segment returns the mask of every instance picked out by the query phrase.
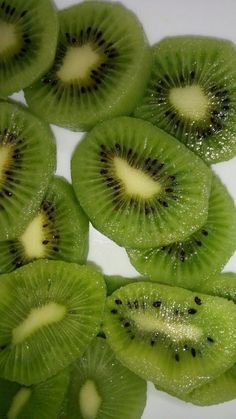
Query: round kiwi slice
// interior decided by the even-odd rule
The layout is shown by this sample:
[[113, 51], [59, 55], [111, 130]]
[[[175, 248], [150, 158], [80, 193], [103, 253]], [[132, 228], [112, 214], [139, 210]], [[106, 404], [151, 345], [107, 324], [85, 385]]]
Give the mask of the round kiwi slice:
[[9, 95], [28, 86], [39, 78], [52, 65], [56, 50], [59, 27], [56, 10], [53, 4], [50, 0], [15, 0], [0, 0], [0, 37], [1, 41], [0, 46], [0, 95], [5, 96]]
[[55, 168], [56, 152], [54, 138], [52, 133], [48, 125], [29, 112], [26, 108], [18, 104], [11, 102], [0, 101], [0, 223], [1, 227], [0, 232], [0, 240], [6, 240], [18, 236], [25, 228], [34, 213], [38, 208], [46, 191]]
[[9, 272], [36, 259], [52, 259], [63, 260], [82, 264], [85, 263], [88, 251], [88, 220], [75, 197], [72, 187], [65, 179], [56, 176], [52, 181], [38, 211], [28, 225], [23, 233], [18, 238], [5, 241], [0, 241], [0, 273]]
[[186, 393], [218, 376], [223, 373], [234, 364], [236, 357], [236, 336], [235, 332], [236, 308], [232, 302], [222, 298], [196, 293], [180, 288], [146, 282], [128, 284], [121, 288], [108, 297], [103, 327], [109, 344], [120, 361], [138, 375], [153, 382], [166, 391], [178, 393]]
[[0, 417], [8, 419], [24, 419], [28, 418], [33, 419], [56, 419], [61, 407], [62, 401], [65, 396], [69, 382], [69, 369], [64, 369], [54, 376], [45, 381], [35, 385], [29, 386], [23, 386], [15, 382], [2, 379], [0, 379], [0, 392], [1, 396], [0, 403]]
[[116, 358], [113, 352], [108, 345], [105, 339], [96, 337], [82, 357], [72, 364], [72, 368], [68, 393], [66, 399], [65, 412], [59, 417], [64, 417], [72, 419], [121, 419], [134, 419], [141, 418], [146, 402], [146, 382], [122, 365]]
[[133, 111], [145, 90], [151, 67], [151, 51], [140, 23], [134, 14], [121, 4], [101, 1], [88, 1], [71, 7], [59, 12], [60, 32], [55, 60], [51, 69], [36, 83], [25, 90], [25, 96], [28, 104], [48, 121], [75, 130], [88, 130], [100, 121], [119, 115], [128, 114]]
[[128, 117], [119, 117], [102, 123], [94, 128], [77, 147], [72, 159], [72, 183], [76, 194], [81, 204], [94, 226], [121, 246], [136, 248], [149, 248], [183, 239], [201, 226], [206, 221], [212, 173], [201, 160], [175, 139], [148, 122]]
[[25, 266], [9, 274], [2, 275], [0, 283], [0, 377], [21, 383], [27, 386], [43, 381], [55, 374], [81, 355], [86, 349], [92, 339], [98, 333], [105, 300], [105, 286], [102, 275], [93, 268], [60, 261], [39, 260]]
[[137, 249], [127, 251], [131, 262], [138, 271], [159, 282], [165, 283], [191, 289], [195, 289], [205, 283], [208, 277], [220, 272], [236, 248], [236, 210], [233, 201], [225, 187], [217, 176], [213, 176], [211, 193], [209, 200], [209, 209], [207, 221], [200, 229], [183, 241], [179, 241], [168, 245], [156, 248], [143, 250]]
[[231, 159], [236, 153], [236, 139], [235, 135], [236, 125], [236, 47], [231, 41], [197, 36], [179, 36], [166, 38], [153, 46], [153, 62], [150, 80], [145, 94], [134, 113], [136, 117], [148, 120], [177, 138], [209, 164]]

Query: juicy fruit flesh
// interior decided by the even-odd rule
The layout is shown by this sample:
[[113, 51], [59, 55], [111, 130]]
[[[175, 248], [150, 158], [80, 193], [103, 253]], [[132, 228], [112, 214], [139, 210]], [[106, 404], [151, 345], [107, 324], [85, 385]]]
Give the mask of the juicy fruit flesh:
[[32, 392], [30, 388], [21, 388], [14, 397], [11, 405], [9, 410], [7, 414], [7, 418], [10, 419], [16, 419], [21, 412], [21, 411], [24, 407], [28, 401], [30, 397]]
[[206, 117], [208, 108], [208, 99], [199, 85], [192, 85], [188, 86], [172, 88], [169, 93], [169, 98], [170, 102], [175, 108], [180, 115], [187, 119], [193, 120], [197, 121], [203, 119]]
[[23, 246], [25, 254], [26, 254], [27, 258], [31, 259], [36, 258], [42, 258], [46, 255], [46, 250], [43, 242], [44, 238], [43, 227], [45, 220], [45, 218], [42, 213], [39, 213], [30, 223], [21, 237], [20, 240]]
[[89, 77], [90, 71], [100, 65], [101, 60], [100, 55], [96, 52], [94, 50], [90, 44], [86, 44], [79, 47], [72, 47], [68, 49], [62, 63], [61, 67], [57, 73], [57, 75], [62, 81], [66, 83], [78, 80], [78, 81], [83, 80]]
[[119, 157], [114, 157], [113, 161], [115, 172], [117, 177], [122, 183], [124, 187], [126, 193], [130, 196], [134, 196], [138, 197], [142, 199], [146, 199], [151, 198], [156, 195], [160, 192], [161, 188], [160, 184], [145, 173], [138, 169], [134, 168], [128, 164], [126, 160]]
[[22, 342], [31, 336], [40, 329], [51, 324], [59, 322], [65, 317], [66, 313], [66, 307], [57, 303], [51, 302], [39, 308], [33, 308], [26, 319], [15, 328], [12, 333], [12, 342], [14, 346]]
[[79, 392], [79, 399], [78, 397], [79, 405], [83, 419], [95, 419], [97, 416], [98, 411], [101, 404], [102, 400], [100, 396], [95, 383], [93, 380], [87, 379], [86, 381], [81, 388]]
[[1, 146], [0, 149], [0, 185], [2, 185], [4, 183], [5, 175], [6, 168], [8, 167], [10, 159], [12, 154], [11, 149], [9, 146]]
[[8, 50], [16, 48], [19, 42], [18, 39], [18, 35], [16, 32], [15, 26], [16, 25], [5, 22], [0, 19], [0, 37], [1, 41], [0, 46], [0, 57], [5, 54]]

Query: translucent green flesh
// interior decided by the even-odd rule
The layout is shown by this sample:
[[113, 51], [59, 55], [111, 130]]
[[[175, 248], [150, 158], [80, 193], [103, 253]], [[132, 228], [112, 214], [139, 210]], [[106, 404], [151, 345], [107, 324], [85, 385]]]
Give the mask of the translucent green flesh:
[[70, 384], [66, 399], [67, 401], [64, 411], [65, 417], [70, 417], [70, 419], [107, 419], [112, 417], [114, 419], [134, 419], [141, 417], [146, 401], [146, 383], [140, 378], [123, 366], [116, 358], [114, 354], [104, 339], [100, 338], [95, 338], [83, 356], [73, 364], [72, 368]]
[[[56, 261], [37, 261], [5, 276], [0, 285], [5, 291], [5, 299], [4, 293], [0, 292], [0, 346], [5, 348], [0, 351], [0, 376], [6, 379], [14, 380], [25, 385], [29, 385], [40, 382], [57, 373], [61, 368], [65, 367], [82, 353], [99, 329], [105, 296], [104, 282], [102, 276], [92, 268]], [[45, 323], [55, 318], [55, 309], [48, 319], [40, 317], [40, 313], [45, 315], [45, 310], [40, 310], [53, 305], [57, 307], [65, 306], [66, 314], [60, 317], [60, 321]], [[25, 338], [19, 340], [19, 332], [14, 345], [11, 345], [12, 337], [12, 331], [21, 329], [24, 325], [24, 329], [20, 336]], [[16, 357], [20, 350], [21, 357]], [[30, 317], [30, 324], [25, 325], [24, 322], [29, 322]], [[31, 365], [30, 370], [27, 365]], [[42, 327], [38, 327], [40, 323]]]
[[[209, 192], [211, 181], [211, 173], [201, 160], [191, 153], [173, 138], [144, 121], [126, 117], [120, 117], [103, 123], [94, 128], [78, 146], [72, 159], [72, 181], [75, 192], [81, 204], [94, 226], [117, 243], [126, 247], [141, 248], [148, 248], [162, 244], [185, 238], [203, 224], [206, 218]], [[130, 167], [137, 169], [148, 176], [152, 182], [151, 189], [156, 182], [158, 192], [148, 198], [131, 196], [126, 193], [123, 183], [115, 174], [113, 167], [113, 160], [118, 157], [126, 159]], [[143, 138], [147, 139], [145, 144]]]
[[[151, 53], [141, 26], [134, 15], [120, 4], [111, 4], [103, 2], [84, 2], [59, 13], [60, 27], [60, 34], [55, 62], [49, 71], [36, 83], [25, 91], [26, 99], [30, 106], [50, 122], [77, 130], [80, 129], [87, 130], [102, 120], [118, 115], [131, 113], [144, 91], [150, 71]], [[77, 54], [85, 56], [85, 65], [81, 64]]]
[[178, 242], [159, 248], [154, 249], [140, 250], [128, 250], [128, 254], [132, 263], [138, 271], [156, 281], [191, 289], [205, 290], [204, 285], [208, 277], [216, 273], [221, 271], [224, 266], [234, 252], [236, 247], [236, 210], [232, 199], [224, 186], [215, 175], [213, 178], [212, 187], [209, 203], [209, 211], [207, 220], [198, 231], [184, 241]]
[[149, 121], [176, 137], [208, 163], [214, 163], [232, 158], [236, 153], [235, 129], [236, 121], [236, 97], [235, 93], [236, 79], [235, 73], [236, 57], [236, 51], [234, 45], [228, 41], [210, 38], [198, 37], [183, 37], [165, 38], [153, 47], [153, 55], [154, 61], [150, 80], [145, 94], [140, 104], [135, 111], [135, 116]]
[[[235, 359], [235, 335], [234, 330], [236, 310], [234, 305], [226, 300], [206, 295], [193, 293], [183, 289], [148, 283], [133, 283], [121, 288], [108, 297], [106, 313], [103, 328], [109, 343], [120, 361], [133, 371], [142, 377], [153, 382], [166, 391], [178, 393], [186, 393], [216, 377], [232, 366]], [[139, 321], [140, 316], [147, 317], [147, 321]], [[174, 324], [178, 324], [178, 328], [174, 328]], [[162, 324], [166, 324], [166, 329]]]

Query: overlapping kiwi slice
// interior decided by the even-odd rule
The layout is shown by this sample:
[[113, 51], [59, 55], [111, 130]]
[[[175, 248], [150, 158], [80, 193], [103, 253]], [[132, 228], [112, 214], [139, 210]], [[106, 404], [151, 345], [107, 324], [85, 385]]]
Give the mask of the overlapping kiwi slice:
[[236, 273], [234, 272], [223, 272], [207, 279], [201, 286], [201, 289], [204, 293], [221, 297], [226, 298], [229, 300], [232, 300], [236, 305]]
[[105, 285], [102, 275], [93, 268], [60, 261], [39, 260], [25, 266], [9, 274], [2, 275], [0, 279], [0, 377], [20, 383], [28, 386], [45, 380], [67, 366], [84, 352], [92, 339], [98, 333], [105, 300]]
[[0, 273], [9, 272], [36, 259], [51, 259], [64, 260], [70, 262], [85, 263], [88, 251], [88, 220], [75, 197], [72, 187], [65, 179], [56, 176], [52, 181], [38, 211], [34, 216], [20, 237], [10, 240], [4, 241], [0, 241]]
[[186, 240], [172, 243], [168, 245], [152, 249], [142, 250], [128, 250], [128, 254], [131, 262], [138, 271], [154, 280], [172, 285], [180, 286], [191, 289], [201, 288], [208, 277], [220, 272], [236, 248], [236, 209], [232, 199], [227, 190], [218, 177], [213, 176], [212, 187], [209, 202], [209, 209], [207, 221], [200, 229], [188, 237]]
[[146, 402], [146, 382], [122, 365], [116, 358], [113, 352], [108, 345], [105, 339], [96, 337], [82, 357], [72, 364], [69, 388], [64, 405], [64, 412], [61, 413], [60, 417], [74, 419], [106, 419], [110, 418], [115, 419], [134, 419], [141, 418]]
[[25, 96], [28, 103], [32, 108], [50, 122], [76, 130], [80, 129], [87, 130], [100, 121], [119, 115], [128, 114], [133, 111], [138, 101], [144, 92], [150, 72], [151, 51], [140, 23], [135, 15], [121, 4], [101, 1], [89, 1], [71, 7], [59, 12], [60, 32], [56, 56], [52, 68], [36, 83], [25, 90]]
[[0, 96], [6, 96], [11, 94], [28, 86], [35, 81], [50, 67], [53, 62], [56, 49], [59, 27], [57, 15], [54, 5], [51, 0], [26, 0], [22, 2], [21, 0], [0, 0]]
[[108, 297], [110, 295], [116, 290], [121, 287], [129, 284], [130, 283], [141, 281], [143, 281], [146, 279], [142, 277], [130, 278], [125, 277], [118, 275], [104, 275], [104, 277], [107, 289], [107, 293]]
[[130, 284], [121, 288], [108, 297], [104, 323], [104, 329], [108, 342], [119, 360], [127, 367], [142, 377], [153, 382], [166, 391], [179, 394], [186, 393], [215, 378], [224, 372], [234, 364], [236, 357], [236, 338], [235, 331], [236, 309], [234, 304], [226, 299], [192, 292], [181, 288], [171, 287], [164, 285], [145, 282]]
[[0, 379], [0, 392], [1, 396], [0, 401], [0, 417], [10, 419], [39, 419], [57, 419], [59, 411], [69, 383], [69, 369], [64, 369], [54, 376], [45, 381], [35, 385], [29, 386], [23, 386], [17, 383], [8, 380]]
[[183, 239], [199, 228], [206, 221], [211, 181], [211, 172], [203, 162], [183, 145], [173, 138], [148, 122], [128, 117], [119, 117], [99, 124], [91, 131], [77, 147], [72, 159], [72, 183], [76, 194], [84, 210], [96, 228], [122, 246], [134, 248], [149, 248]]
[[21, 105], [11, 102], [0, 101], [0, 223], [1, 227], [0, 232], [0, 240], [7, 240], [16, 236], [22, 232], [39, 206], [44, 196], [55, 168], [56, 153], [54, 139], [53, 135], [48, 125], [32, 114]]
[[176, 137], [208, 163], [214, 163], [230, 159], [236, 154], [236, 141], [235, 137], [236, 123], [236, 49], [234, 44], [226, 40], [195, 36], [179, 36], [164, 39], [153, 47], [153, 63], [151, 77], [145, 95], [134, 113], [136, 117], [148, 120]]

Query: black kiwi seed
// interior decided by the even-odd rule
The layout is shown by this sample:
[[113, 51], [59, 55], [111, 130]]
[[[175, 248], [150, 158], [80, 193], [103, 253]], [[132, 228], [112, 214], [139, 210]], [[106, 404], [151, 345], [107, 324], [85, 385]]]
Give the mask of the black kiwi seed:
[[202, 303], [201, 299], [197, 296], [194, 298], [194, 300], [197, 305], [201, 305]]
[[209, 336], [208, 335], [207, 339], [209, 342], [214, 343], [214, 339]]
[[193, 357], [196, 357], [196, 352], [195, 348], [191, 348], [191, 353]]
[[150, 343], [152, 347], [153, 346], [155, 345], [155, 341], [153, 340], [152, 339]]
[[158, 308], [161, 306], [161, 301], [157, 301], [153, 302], [153, 307]]
[[125, 328], [130, 327], [130, 323], [129, 322], [125, 322], [124, 327], [127, 327]]
[[117, 314], [119, 312], [115, 309], [112, 309], [111, 312], [113, 314]]
[[197, 310], [193, 308], [189, 308], [191, 309], [188, 309], [188, 313], [192, 315], [197, 313]]
[[175, 359], [178, 363], [180, 359], [179, 354], [175, 354]]
[[121, 305], [122, 303], [123, 302], [119, 299], [116, 299], [115, 302], [117, 305]]

